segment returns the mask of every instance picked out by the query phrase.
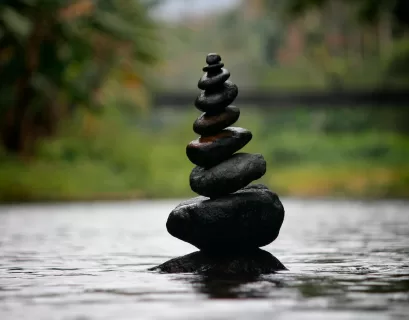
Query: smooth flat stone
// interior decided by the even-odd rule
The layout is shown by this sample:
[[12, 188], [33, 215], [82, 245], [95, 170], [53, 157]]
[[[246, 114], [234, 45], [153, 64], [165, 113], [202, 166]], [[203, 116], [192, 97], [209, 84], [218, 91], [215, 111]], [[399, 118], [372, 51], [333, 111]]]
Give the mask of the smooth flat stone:
[[200, 135], [205, 136], [213, 135], [218, 133], [227, 127], [231, 126], [233, 124], [239, 119], [240, 115], [240, 110], [237, 106], [230, 106], [226, 107], [222, 113], [214, 115], [206, 113], [204, 113], [196, 119], [193, 125], [194, 132]]
[[218, 164], [227, 159], [233, 154], [242, 148], [252, 139], [252, 135], [250, 131], [239, 127], [230, 127], [223, 130], [216, 135], [212, 136], [200, 137], [199, 139], [191, 141], [186, 148], [186, 152], [187, 156], [191, 162], [198, 166], [204, 167], [208, 168]]
[[266, 162], [261, 154], [236, 153], [233, 156], [217, 165], [207, 169], [198, 166], [193, 169], [190, 175], [190, 186], [192, 190], [200, 195], [212, 198], [222, 197], [245, 187], [253, 181], [262, 177], [266, 171]]
[[199, 81], [198, 84], [198, 88], [202, 89], [203, 90], [214, 88], [220, 86], [228, 80], [230, 76], [230, 72], [226, 69], [222, 68], [220, 73], [216, 74], [212, 75], [214, 74], [205, 73]]
[[220, 63], [208, 65], [202, 68], [203, 71], [208, 72], [215, 73], [217, 72], [224, 67], [224, 63], [218, 62]]
[[168, 231], [172, 236], [189, 243], [208, 253], [239, 251], [238, 252], [250, 251], [256, 248], [268, 245], [277, 238], [284, 219], [284, 208], [277, 195], [261, 184], [246, 187], [232, 194], [216, 199], [211, 199], [201, 196], [182, 202], [170, 213], [166, 225]]
[[198, 274], [219, 276], [238, 275], [255, 276], [274, 273], [278, 271], [288, 270], [278, 259], [269, 252], [259, 249], [248, 252], [238, 253], [231, 255], [209, 255], [201, 251], [197, 251], [184, 256], [178, 257], [165, 262], [158, 266], [148, 269], [151, 271], [155, 271], [167, 273], [193, 273]]
[[196, 108], [204, 112], [217, 113], [221, 112], [234, 101], [238, 94], [238, 87], [230, 81], [226, 81], [221, 85], [220, 89], [214, 90], [205, 90], [201, 91], [200, 95], [196, 98], [195, 103]]

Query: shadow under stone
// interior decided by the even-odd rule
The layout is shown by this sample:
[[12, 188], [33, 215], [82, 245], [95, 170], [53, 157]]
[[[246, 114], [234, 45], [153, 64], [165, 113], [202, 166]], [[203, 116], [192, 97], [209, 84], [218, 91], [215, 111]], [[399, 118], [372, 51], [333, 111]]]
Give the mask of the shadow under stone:
[[251, 251], [239, 253], [208, 254], [201, 251], [197, 251], [184, 256], [178, 257], [170, 260], [158, 266], [148, 269], [151, 271], [155, 271], [167, 273], [193, 273], [207, 275], [248, 275], [255, 276], [265, 274], [269, 274], [287, 269], [279, 260], [270, 253], [261, 249], [256, 249]]

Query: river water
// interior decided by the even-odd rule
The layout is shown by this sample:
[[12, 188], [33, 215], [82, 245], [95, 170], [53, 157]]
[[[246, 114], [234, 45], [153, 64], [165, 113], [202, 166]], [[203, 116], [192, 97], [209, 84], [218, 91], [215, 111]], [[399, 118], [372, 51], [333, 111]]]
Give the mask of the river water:
[[170, 201], [6, 206], [0, 207], [0, 319], [79, 319], [306, 319], [409, 319], [409, 203], [397, 201], [373, 202], [325, 201], [282, 199], [287, 213], [280, 235], [275, 242], [263, 248], [271, 252], [285, 264], [289, 270], [255, 279], [215, 279], [189, 274], [172, 275], [149, 272], [148, 268], [174, 257], [195, 251], [194, 247], [170, 236], [165, 229], [167, 215], [179, 201]]

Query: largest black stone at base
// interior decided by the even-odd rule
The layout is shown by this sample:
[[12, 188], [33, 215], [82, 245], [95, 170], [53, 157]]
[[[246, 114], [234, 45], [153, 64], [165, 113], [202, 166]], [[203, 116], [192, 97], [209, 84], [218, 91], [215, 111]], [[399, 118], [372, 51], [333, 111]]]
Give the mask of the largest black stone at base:
[[273, 273], [277, 271], [288, 270], [278, 259], [268, 252], [260, 249], [254, 249], [253, 251], [237, 254], [209, 255], [203, 252], [199, 251], [180, 257], [172, 259], [160, 265], [150, 269], [150, 271], [156, 271], [170, 273], [193, 273], [211, 275], [220, 275], [224, 276], [229, 275], [250, 275], [254, 276]]
[[276, 239], [284, 219], [284, 208], [277, 195], [269, 190], [266, 186], [259, 184], [248, 186], [232, 194], [216, 199], [211, 199], [201, 196], [180, 203], [170, 214], [166, 225], [169, 233], [175, 237], [187, 242], [206, 252], [242, 252], [251, 251], [259, 247], [265, 246]]

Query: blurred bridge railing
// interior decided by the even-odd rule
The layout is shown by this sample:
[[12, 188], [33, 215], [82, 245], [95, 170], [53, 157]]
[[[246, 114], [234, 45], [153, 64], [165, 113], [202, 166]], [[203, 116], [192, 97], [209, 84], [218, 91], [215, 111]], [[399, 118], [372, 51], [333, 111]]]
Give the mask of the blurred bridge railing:
[[[310, 107], [351, 107], [378, 106], [382, 107], [395, 106], [409, 107], [409, 90], [345, 90], [321, 91], [300, 91], [296, 92], [274, 91], [239, 90], [239, 94], [234, 103], [238, 105], [243, 105], [248, 104], [266, 109], [288, 107], [299, 107], [303, 106]], [[155, 107], [166, 106], [170, 106], [178, 108], [186, 108], [192, 105], [199, 92], [200, 91], [180, 92], [175, 91], [167, 92], [158, 92], [153, 95], [153, 104]]]

